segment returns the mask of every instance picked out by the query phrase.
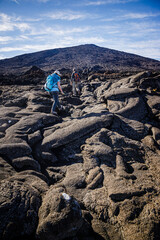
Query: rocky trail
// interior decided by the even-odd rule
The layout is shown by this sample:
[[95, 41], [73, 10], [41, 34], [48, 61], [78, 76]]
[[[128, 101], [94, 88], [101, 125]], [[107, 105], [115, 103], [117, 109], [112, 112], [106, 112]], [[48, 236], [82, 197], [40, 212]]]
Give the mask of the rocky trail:
[[62, 79], [62, 87], [66, 95], [60, 95], [60, 101], [64, 107], [63, 111], [59, 112], [58, 116], [50, 114], [52, 101], [48, 93], [42, 89], [42, 85], [19, 85], [1, 86], [0, 95], [0, 233], [0, 240], [33, 240], [37, 239], [44, 240], [103, 240], [160, 240], [160, 74], [155, 72], [141, 72], [134, 75], [117, 78], [106, 78], [99, 74], [92, 74], [82, 81], [82, 93], [80, 97], [71, 97], [71, 87], [66, 79]]

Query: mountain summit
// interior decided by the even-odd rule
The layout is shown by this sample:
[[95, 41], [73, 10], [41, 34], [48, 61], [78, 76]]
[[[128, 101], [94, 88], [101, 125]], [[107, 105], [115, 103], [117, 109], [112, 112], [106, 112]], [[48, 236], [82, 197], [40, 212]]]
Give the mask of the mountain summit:
[[119, 51], [97, 46], [92, 44], [83, 45], [71, 47], [48, 50], [33, 53], [25, 54], [8, 59], [0, 60], [0, 74], [7, 73], [15, 73], [19, 72], [20, 73], [26, 71], [35, 65], [45, 71], [53, 70], [57, 68], [61, 69], [62, 68], [67, 68], [69, 69], [74, 67], [81, 68], [88, 68], [93, 67], [97, 65], [104, 68], [106, 70], [126, 71], [130, 70], [134, 71], [149, 70], [160, 70], [160, 61], [124, 52]]

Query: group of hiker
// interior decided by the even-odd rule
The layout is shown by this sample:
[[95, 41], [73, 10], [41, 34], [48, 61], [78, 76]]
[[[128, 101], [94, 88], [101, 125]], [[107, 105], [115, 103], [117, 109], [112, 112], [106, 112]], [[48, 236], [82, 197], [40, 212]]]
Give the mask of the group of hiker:
[[[52, 73], [52, 74], [47, 77], [46, 82], [44, 86], [44, 88], [50, 95], [53, 99], [54, 101], [51, 108], [51, 113], [53, 114], [57, 114], [56, 110], [57, 106], [59, 110], [63, 110], [63, 106], [60, 105], [59, 98], [58, 93], [59, 95], [59, 91], [63, 94], [61, 95], [65, 95], [65, 94], [62, 89], [60, 82], [61, 78], [61, 73], [57, 70]], [[72, 87], [72, 92], [73, 96], [77, 96], [78, 94], [80, 97], [81, 91], [81, 87], [80, 78], [78, 73], [74, 67], [71, 76], [70, 83]]]

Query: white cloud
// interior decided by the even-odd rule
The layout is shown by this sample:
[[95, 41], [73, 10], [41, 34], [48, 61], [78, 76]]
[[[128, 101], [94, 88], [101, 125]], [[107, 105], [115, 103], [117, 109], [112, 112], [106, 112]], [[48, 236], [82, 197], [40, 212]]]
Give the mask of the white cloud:
[[38, 0], [38, 2], [46, 3], [47, 2], [51, 0]]
[[73, 34], [87, 32], [93, 29], [93, 28], [89, 26], [83, 27], [67, 27], [65, 28], [61, 26], [56, 25], [56, 26], [54, 25], [53, 27], [49, 26], [51, 27], [46, 27], [42, 26], [41, 25], [40, 30], [35, 27], [31, 29], [31, 30], [28, 34], [27, 36], [34, 36], [38, 38], [41, 38], [41, 36], [44, 40], [44, 34], [46, 39], [47, 35], [49, 38], [56, 36], [63, 36]]
[[25, 22], [35, 23], [40, 21], [43, 20], [41, 17], [33, 18], [30, 17], [28, 18], [29, 17], [25, 18]]
[[18, 47], [17, 46], [11, 47], [4, 47], [0, 48], [0, 51], [3, 52], [7, 52], [20, 51], [22, 52], [36, 50], [34, 51], [38, 51], [40, 49], [45, 49], [45, 45], [22, 45]]
[[87, 2], [85, 5], [91, 6], [92, 5], [96, 6], [101, 5], [107, 4], [107, 2], [105, 1], [89, 1], [91, 2]]
[[0, 43], [5, 44], [9, 41], [13, 40], [13, 38], [9, 36], [0, 36]]
[[89, 27], [82, 27], [84, 28], [80, 27], [82, 28], [78, 27], [80, 28], [73, 28], [61, 29], [53, 30], [52, 28], [52, 33], [56, 35], [68, 35], [78, 33], [82, 33], [88, 31], [89, 31]]
[[122, 16], [123, 19], [141, 19], [151, 17], [156, 17], [160, 15], [160, 13], [129, 13]]
[[72, 40], [74, 45], [81, 44], [88, 44], [86, 43], [94, 44], [98, 44], [106, 42], [104, 41], [106, 40], [102, 37], [80, 37], [76, 39], [74, 37]]
[[1, 53], [2, 52], [6, 52], [17, 51], [22, 50], [22, 47], [4, 47], [0, 48]]
[[65, 20], [69, 21], [76, 20], [84, 20], [84, 19], [93, 17], [92, 15], [83, 13], [76, 12], [67, 10], [65, 11], [51, 12], [47, 14], [42, 15], [48, 18], [50, 18], [54, 20]]
[[15, 4], [19, 4], [19, 1], [17, 0], [12, 0], [10, 1], [17, 3]]
[[10, 16], [6, 15], [8, 14], [0, 13], [0, 31], [12, 31], [16, 29], [17, 29], [23, 32], [29, 29], [30, 29], [30, 25], [28, 23], [22, 22], [21, 21], [19, 18], [17, 18]]
[[141, 21], [143, 22], [132, 22], [127, 25], [129, 26], [125, 25], [126, 29], [124, 27], [124, 29], [127, 34], [127, 31], [131, 33], [131, 34], [135, 34], [135, 37], [137, 33], [137, 36], [140, 35], [144, 38], [146, 38], [147, 35], [150, 39], [153, 38], [153, 35], [150, 34], [155, 33], [156, 33], [156, 38], [159, 38], [160, 37], [160, 33], [159, 31], [160, 25], [159, 23], [151, 22], [147, 22]]
[[8, 23], [4, 24], [0, 24], [0, 31], [12, 31], [14, 28], [12, 24]]
[[22, 39], [25, 40], [29, 40], [30, 38], [28, 36], [24, 35], [19, 35], [18, 37], [21, 41]]
[[33, 45], [34, 44], [28, 44], [19, 46], [9, 47], [4, 47], [0, 48], [0, 52], [3, 53], [8, 53], [17, 52], [17, 56], [19, 51], [21, 53], [19, 54], [28, 53], [35, 52], [43, 50], [58, 48], [67, 46], [64, 44], [63, 46], [63, 39], [61, 43], [61, 41], [56, 43], [37, 44]]
[[84, 4], [87, 6], [96, 6], [100, 5], [113, 4], [120, 4], [123, 3], [121, 4], [132, 2], [138, 1], [136, 0], [106, 0], [102, 1], [104, 0], [100, 0], [98, 1], [89, 1]]
[[0, 31], [9, 31], [13, 30], [13, 23], [11, 23], [11, 18], [7, 15], [3, 13], [0, 13]]
[[101, 19], [101, 21], [106, 22], [111, 22], [111, 21], [113, 22], [125, 20], [133, 20], [142, 19], [142, 20], [146, 18], [155, 17], [160, 16], [160, 12], [154, 13], [142, 13], [134, 12], [136, 13], [130, 12], [128, 13], [127, 13], [123, 15], [114, 16], [114, 18], [105, 18]]
[[160, 38], [160, 34], [159, 30], [160, 26], [160, 23], [159, 23], [152, 21], [128, 21], [124, 22], [120, 21], [120, 19], [119, 17], [119, 21], [115, 21], [111, 23], [109, 22], [107, 22], [107, 24], [99, 26], [97, 29], [99, 29], [101, 33], [103, 30], [103, 34], [117, 34], [118, 39], [119, 38], [126, 37], [133, 40], [134, 41], [136, 40], [135, 38], [150, 39], [157, 38], [155, 39]]
[[61, 48], [59, 47], [73, 46], [73, 45], [89, 43], [99, 44], [105, 41], [106, 40], [101, 37], [78, 37], [76, 38], [72, 36], [67, 36], [60, 39], [57, 41], [46, 41], [46, 43], [38, 44], [22, 44], [21, 46], [5, 47], [0, 48], [0, 51], [1, 53], [6, 52], [13, 52], [17, 51], [24, 52], [34, 52], [48, 49]]
[[0, 13], [0, 22], [9, 22], [11, 18], [11, 17], [6, 14], [2, 13]]
[[31, 27], [30, 28], [29, 24], [25, 23], [21, 22], [23, 23], [14, 23], [14, 27], [20, 30], [21, 32], [25, 32], [25, 31], [30, 29]]

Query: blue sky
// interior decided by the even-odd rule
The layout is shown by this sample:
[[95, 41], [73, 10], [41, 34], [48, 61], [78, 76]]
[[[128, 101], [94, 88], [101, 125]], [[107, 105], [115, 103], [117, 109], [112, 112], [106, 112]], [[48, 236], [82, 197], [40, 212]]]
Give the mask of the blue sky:
[[136, 54], [155, 59], [160, 60], [160, 0], [0, 0], [0, 59], [8, 58], [26, 53], [36, 52], [43, 50], [81, 45], [87, 43], [122, 51]]

